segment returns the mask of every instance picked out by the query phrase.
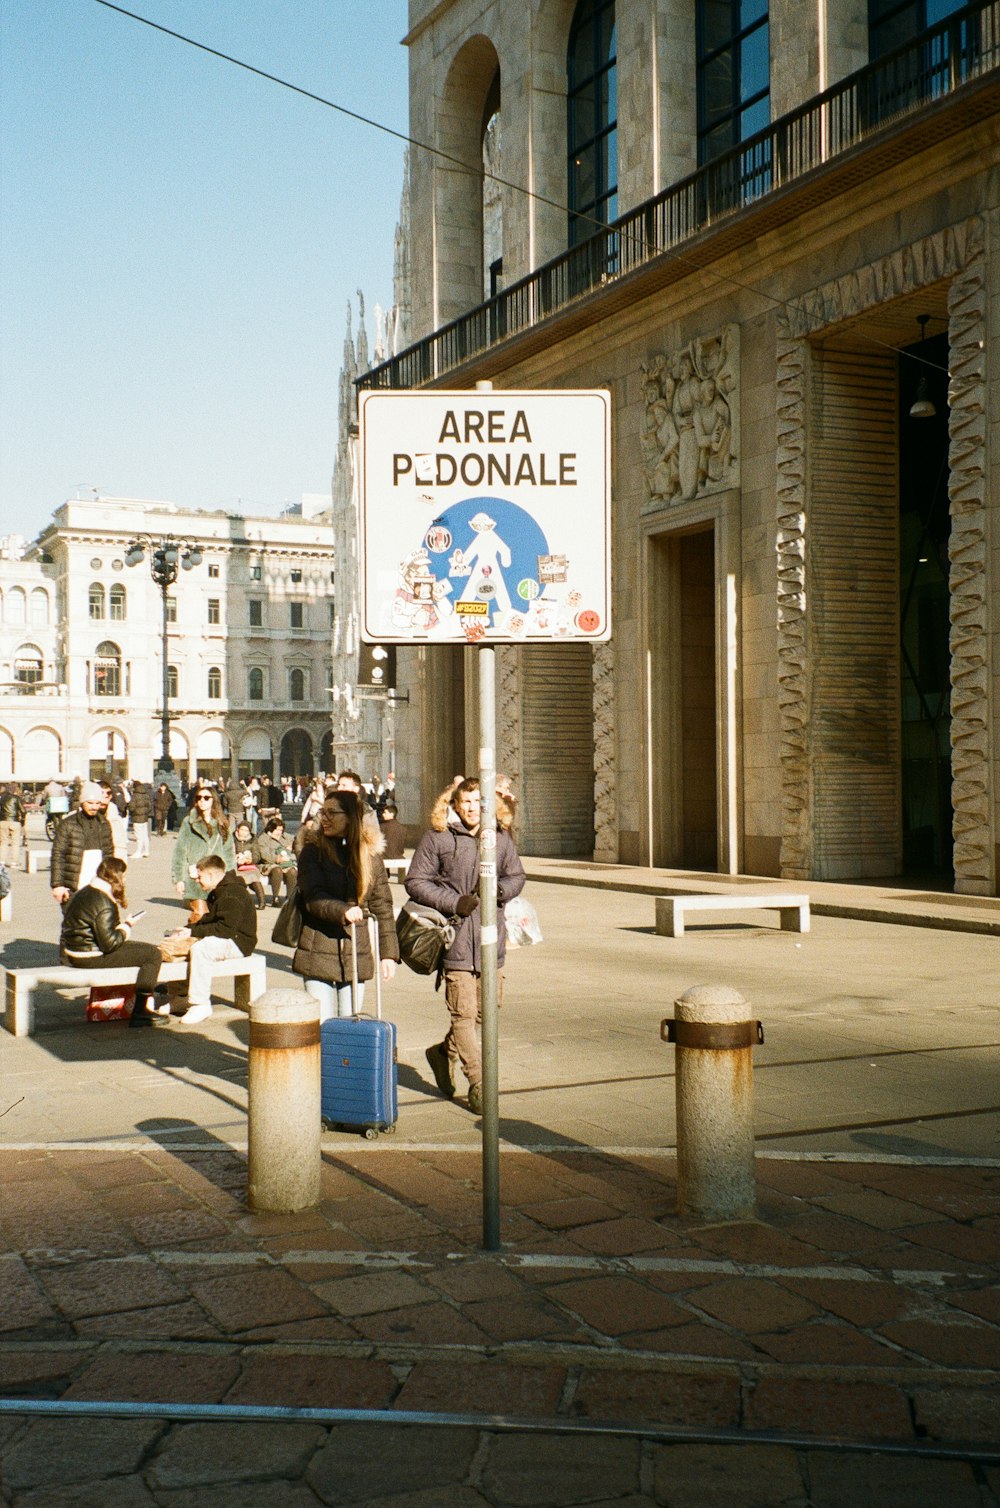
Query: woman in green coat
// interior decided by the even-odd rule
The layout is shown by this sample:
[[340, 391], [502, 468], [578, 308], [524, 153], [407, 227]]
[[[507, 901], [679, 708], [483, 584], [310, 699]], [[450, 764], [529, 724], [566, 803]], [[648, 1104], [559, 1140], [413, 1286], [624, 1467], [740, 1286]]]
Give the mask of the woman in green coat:
[[225, 863], [227, 871], [234, 871], [236, 866], [235, 847], [229, 821], [220, 804], [217, 793], [212, 787], [200, 787], [193, 805], [181, 824], [173, 852], [172, 877], [178, 895], [189, 902], [202, 902], [198, 909], [199, 916], [207, 903], [207, 893], [198, 881], [196, 865], [210, 854], [218, 854]]

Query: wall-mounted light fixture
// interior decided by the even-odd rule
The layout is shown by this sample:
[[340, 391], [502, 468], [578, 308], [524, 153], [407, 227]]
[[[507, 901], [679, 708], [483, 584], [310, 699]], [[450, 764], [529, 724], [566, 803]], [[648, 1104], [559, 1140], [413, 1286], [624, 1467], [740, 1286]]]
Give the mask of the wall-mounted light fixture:
[[[915, 399], [909, 410], [909, 417], [916, 419], [922, 419], [935, 417], [937, 412], [936, 407], [930, 397], [926, 374], [922, 374], [918, 382]], [[926, 337], [926, 325], [931, 317], [925, 313], [916, 317], [921, 330], [920, 349], [922, 353]]]

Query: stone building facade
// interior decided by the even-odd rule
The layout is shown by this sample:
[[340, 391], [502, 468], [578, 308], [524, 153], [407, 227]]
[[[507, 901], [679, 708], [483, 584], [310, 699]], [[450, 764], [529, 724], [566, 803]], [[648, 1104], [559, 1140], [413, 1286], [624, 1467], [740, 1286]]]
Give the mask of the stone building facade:
[[65, 502], [27, 551], [8, 550], [0, 564], [0, 776], [41, 783], [57, 773], [151, 778], [161, 758], [163, 596], [151, 573], [149, 552], [131, 568], [126, 557], [131, 542], [173, 540], [201, 556], [167, 591], [170, 755], [182, 775], [307, 774], [332, 767], [330, 703], [334, 550], [328, 499], [306, 500], [301, 511], [272, 518], [182, 509], [169, 503], [99, 497]]
[[[587, 855], [613, 862], [802, 878], [859, 879], [899, 875], [968, 893], [997, 894], [1000, 845], [1000, 6], [911, 0], [756, 0], [731, 6], [677, 0], [410, 0], [411, 136], [438, 149], [411, 158], [412, 345], [364, 379], [380, 386], [608, 388], [613, 404], [614, 635], [610, 645], [501, 650], [499, 758], [521, 792], [521, 840], [526, 851]], [[403, 656], [414, 702], [405, 737], [426, 798], [457, 769], [475, 765], [474, 650], [420, 649]], [[484, 303], [485, 259], [500, 217], [501, 291]], [[486, 125], [499, 187], [482, 194]]]

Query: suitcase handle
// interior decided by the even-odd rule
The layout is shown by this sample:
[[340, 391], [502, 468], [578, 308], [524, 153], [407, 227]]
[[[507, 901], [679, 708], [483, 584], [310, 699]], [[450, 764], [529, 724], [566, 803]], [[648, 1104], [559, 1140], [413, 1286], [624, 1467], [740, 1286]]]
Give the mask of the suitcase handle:
[[[374, 974], [376, 1009], [376, 1019], [382, 1020], [380, 954], [377, 920], [369, 915], [367, 922], [374, 958]], [[358, 987], [358, 967], [356, 923], [348, 923], [350, 928], [352, 951], [352, 976], [351, 980], [352, 1002], [352, 1013], [355, 1018], [359, 1016], [357, 991]]]

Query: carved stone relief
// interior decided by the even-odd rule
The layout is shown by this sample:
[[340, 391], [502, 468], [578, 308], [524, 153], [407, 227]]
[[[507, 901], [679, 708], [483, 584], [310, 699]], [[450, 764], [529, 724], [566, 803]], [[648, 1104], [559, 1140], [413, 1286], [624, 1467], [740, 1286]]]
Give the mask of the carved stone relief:
[[593, 690], [595, 793], [595, 861], [613, 863], [618, 861], [617, 788], [615, 724], [614, 651], [612, 643], [606, 642], [593, 646]]
[[952, 742], [956, 889], [990, 894], [996, 884], [990, 776], [986, 532], [986, 289], [985, 220], [976, 216], [808, 293], [779, 312], [777, 352], [777, 442], [778, 668], [783, 794], [782, 873], [791, 878], [807, 878], [812, 868], [810, 772], [807, 737], [809, 718], [806, 553], [806, 385], [810, 334], [921, 287], [950, 278], [949, 303], [951, 563]]
[[669, 355], [658, 356], [640, 367], [645, 406], [641, 444], [649, 507], [674, 504], [739, 486], [739, 326], [729, 323], [717, 334], [694, 340]]

